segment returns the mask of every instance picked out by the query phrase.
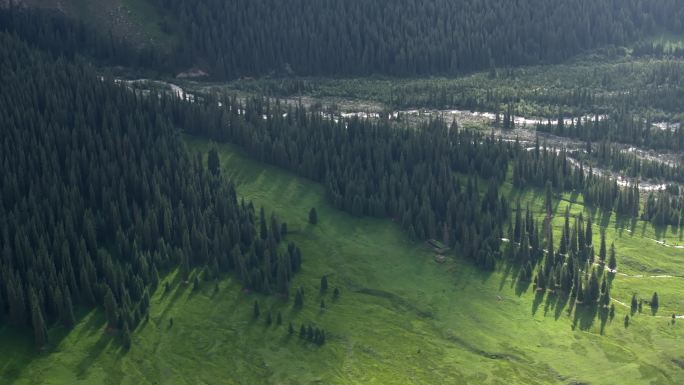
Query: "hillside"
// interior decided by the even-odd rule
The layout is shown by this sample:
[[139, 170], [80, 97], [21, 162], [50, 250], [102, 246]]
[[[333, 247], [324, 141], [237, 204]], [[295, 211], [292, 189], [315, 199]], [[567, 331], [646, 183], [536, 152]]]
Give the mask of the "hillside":
[[116, 0], [111, 2], [71, 0], [29, 1], [0, 10], [0, 352], [0, 385], [57, 384], [677, 384], [684, 383], [684, 126], [684, 44], [680, 4], [674, 0], [524, 1], [483, 0], [313, 1]]
[[[195, 383], [324, 383], [335, 384], [373, 383], [384, 384], [460, 382], [471, 383], [568, 383], [637, 384], [647, 382], [675, 384], [683, 380], [679, 342], [682, 337], [680, 320], [670, 326], [669, 313], [684, 314], [680, 299], [684, 288], [679, 250], [656, 245], [649, 227], [637, 222], [634, 234], [622, 229], [611, 219], [607, 224], [608, 236], [622, 251], [620, 272], [632, 277], [617, 275], [614, 288], [615, 318], [607, 323], [602, 335], [600, 321], [573, 326], [573, 317], [566, 314], [572, 304], [536, 303], [534, 291], [518, 292], [509, 272], [484, 273], [458, 256], [441, 265], [434, 262], [433, 253], [421, 243], [408, 243], [397, 227], [387, 221], [356, 218], [335, 210], [327, 203], [320, 186], [246, 158], [245, 154], [229, 146], [220, 146], [222, 169], [237, 181], [239, 195], [281, 213], [293, 230], [290, 238], [302, 245], [303, 253], [309, 256], [293, 285], [305, 287], [305, 309], [295, 312], [289, 303], [244, 293], [233, 280], [220, 280], [218, 293], [210, 282], [195, 294], [179, 285], [173, 274], [162, 280], [172, 282], [171, 294], [154, 293], [150, 321], [136, 330], [131, 351], [125, 354], [102, 332], [100, 312], [87, 313], [49, 357], [35, 357], [31, 347], [4, 331], [1, 338], [16, 341], [11, 349], [3, 343], [4, 378], [14, 385], [35, 382], [50, 384], [75, 383]], [[633, 290], [646, 297], [655, 287], [662, 294], [663, 306], [656, 318], [647, 313], [635, 315], [627, 329], [622, 323], [629, 310], [619, 303], [628, 303]], [[330, 342], [320, 350], [286, 334], [289, 320], [296, 325], [312, 323], [330, 330]], [[267, 326], [263, 317], [254, 322], [249, 309], [254, 299], [285, 316], [283, 326]], [[331, 293], [318, 295], [321, 275], [329, 276], [330, 287], [341, 288], [340, 300], [332, 300]], [[317, 227], [306, 224], [306, 214], [311, 206], [318, 207], [321, 220]], [[207, 142], [189, 139], [190, 147], [205, 152]], [[664, 241], [681, 245], [680, 234], [664, 234]], [[541, 204], [539, 196], [531, 192], [522, 196], [535, 205]], [[581, 204], [571, 204], [573, 216], [583, 210]], [[556, 210], [562, 212], [569, 203], [562, 200]], [[325, 299], [326, 309], [319, 310], [320, 298]], [[669, 273], [671, 278], [648, 278]], [[563, 221], [558, 221], [554, 229], [559, 232]]]

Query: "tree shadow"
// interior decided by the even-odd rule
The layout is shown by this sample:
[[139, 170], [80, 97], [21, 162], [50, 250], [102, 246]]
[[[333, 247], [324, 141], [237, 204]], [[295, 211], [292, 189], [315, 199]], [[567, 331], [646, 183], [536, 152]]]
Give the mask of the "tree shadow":
[[520, 269], [520, 265], [507, 261], [505, 264], [505, 268], [502, 272], [502, 276], [499, 287], [499, 292], [504, 288], [505, 283], [510, 277], [511, 283], [510, 287], [516, 286], [516, 281], [515, 277], [518, 277]]
[[601, 306], [599, 310], [598, 310], [600, 322], [600, 335], [604, 335], [606, 323], [607, 323], [609, 311], [608, 308]]
[[591, 306], [584, 304], [576, 304], [573, 322], [573, 330], [577, 327], [584, 331], [589, 330], [593, 324], [596, 317], [597, 311], [597, 306]]
[[626, 216], [617, 216], [616, 219], [615, 223], [615, 227], [616, 233], [620, 236], [618, 237], [622, 237], [624, 231], [629, 225], [630, 231], [633, 226], [634, 221], [632, 220], [633, 218]]
[[531, 281], [529, 280], [525, 280], [517, 279], [515, 285], [515, 292], [518, 297], [520, 296], [527, 291], [531, 283]]
[[549, 292], [546, 296], [546, 300], [544, 306], [544, 314], [545, 318], [547, 316], [550, 309], [554, 308], [556, 304], [557, 294], [554, 292]]
[[85, 378], [88, 371], [93, 365], [99, 357], [116, 337], [116, 335], [108, 332], [103, 332], [97, 342], [91, 346], [87, 350], [87, 354], [85, 354], [83, 359], [77, 364], [76, 368], [76, 372], [77, 378], [81, 379]]
[[557, 320], [559, 319], [563, 310], [567, 305], [568, 301], [570, 297], [570, 292], [560, 291], [558, 295], [557, 296], [557, 300], [555, 306], [554, 318]]
[[532, 315], [535, 315], [538, 310], [539, 307], [544, 298], [544, 291], [542, 290], [538, 290], [540, 291], [535, 290], [535, 297], [533, 301], [532, 308]]
[[607, 228], [610, 223], [611, 215], [612, 217], [612, 213], [613, 212], [605, 210], [599, 209], [598, 210], [599, 221], [598, 221], [601, 228]]

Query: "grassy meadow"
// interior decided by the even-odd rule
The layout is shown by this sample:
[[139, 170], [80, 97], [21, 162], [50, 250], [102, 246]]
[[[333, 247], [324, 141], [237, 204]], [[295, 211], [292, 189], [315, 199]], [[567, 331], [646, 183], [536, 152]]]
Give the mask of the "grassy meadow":
[[[605, 325], [578, 312], [567, 313], [572, 304], [559, 298], [540, 298], [529, 288], [515, 284], [515, 271], [504, 267], [492, 273], [479, 270], [465, 260], [450, 256], [444, 265], [434, 262], [434, 253], [424, 243], [411, 243], [392, 221], [354, 217], [335, 209], [327, 202], [322, 186], [276, 168], [249, 160], [244, 153], [229, 145], [218, 145], [223, 171], [236, 181], [238, 195], [276, 213], [287, 223], [290, 232], [286, 239], [296, 242], [303, 251], [303, 267], [290, 288], [304, 287], [304, 309], [294, 311], [291, 300], [247, 293], [231, 278], [204, 283], [196, 293], [171, 272], [153, 295], [149, 320], [135, 329], [131, 351], [123, 352], [117, 340], [105, 332], [102, 310], [81, 313], [78, 325], [68, 333], [59, 328], [51, 330], [50, 354], [36, 354], [29, 331], [0, 328], [0, 384], [384, 384], [684, 384], [683, 319], [671, 325], [670, 314], [684, 314], [684, 250], [658, 244], [653, 239], [662, 239], [669, 245], [683, 245], [682, 234], [669, 229], [658, 233], [642, 222], [616, 224], [615, 217], [594, 216], [595, 244], [598, 240], [599, 223], [605, 224], [609, 241], [616, 240], [619, 273], [614, 279], [612, 294], [616, 301], [628, 303], [634, 291], [647, 300], [655, 290], [660, 294], [661, 308], [655, 317], [645, 305], [643, 314], [635, 315], [626, 329], [623, 320], [629, 309], [616, 303], [616, 317]], [[323, 327], [327, 333], [327, 343], [320, 348], [297, 337], [301, 323]], [[558, 240], [566, 206], [576, 215], [585, 209], [577, 199], [567, 194], [557, 205], [555, 224]], [[517, 192], [507, 185], [504, 191], [511, 199], [521, 198], [542, 216], [543, 194], [535, 191]], [[266, 325], [264, 314], [282, 312], [283, 325]], [[190, 150], [208, 151], [208, 142], [189, 138]], [[319, 224], [307, 224], [309, 208], [318, 208]], [[318, 289], [322, 275], [328, 275], [329, 289], [323, 296]], [[258, 299], [262, 316], [254, 321], [251, 308]], [[338, 301], [331, 297], [335, 286], [342, 290]], [[288, 337], [287, 324], [292, 321], [296, 334]], [[171, 289], [164, 293], [164, 281]], [[327, 306], [320, 310], [321, 298]]]

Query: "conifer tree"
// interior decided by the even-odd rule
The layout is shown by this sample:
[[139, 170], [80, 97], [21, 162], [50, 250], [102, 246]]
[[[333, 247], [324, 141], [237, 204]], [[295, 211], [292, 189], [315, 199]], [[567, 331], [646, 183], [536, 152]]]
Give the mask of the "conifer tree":
[[309, 223], [313, 225], [316, 225], [318, 222], [318, 216], [316, 208], [314, 206], [309, 212]]
[[653, 314], [655, 314], [656, 313], [659, 307], [659, 300], [657, 292], [654, 292], [651, 300], [650, 305]]
[[104, 305], [108, 326], [109, 328], [113, 328], [117, 326], [119, 317], [117, 302], [109, 286], [106, 286], [105, 291]]
[[31, 303], [32, 323], [34, 335], [34, 340], [37, 348], [40, 349], [46, 345], [48, 341], [47, 329], [42, 312], [40, 309], [39, 303], [35, 293], [32, 293], [31, 298]]
[[254, 319], [258, 319], [260, 315], [260, 310], [259, 306], [258, 301], [255, 300], [253, 306], [253, 317]]
[[615, 271], [617, 267], [616, 254], [614, 243], [611, 243], [610, 251], [609, 256], [608, 267], [611, 271]]
[[632, 298], [631, 299], [631, 313], [633, 314], [637, 312], [638, 308], [638, 303], [636, 294], [633, 294]]
[[606, 230], [602, 229], [600, 237], [600, 238], [599, 261], [601, 266], [605, 265], [607, 251], [606, 248], [605, 231]]
[[294, 307], [299, 309], [303, 307], [303, 292], [301, 288], [299, 288], [296, 292], [294, 303]]
[[130, 350], [131, 346], [131, 339], [132, 339], [130, 330], [128, 324], [128, 322], [124, 322], [124, 324], [122, 330], [121, 339], [122, 337], [122, 344], [125, 350]]
[[321, 293], [325, 293], [327, 291], [328, 287], [328, 283], [327, 276], [323, 275], [325, 276], [322, 276], [320, 284], [320, 291]]
[[208, 155], [208, 170], [214, 175], [219, 175], [220, 171], [220, 160], [217, 149], [213, 147], [209, 150]]

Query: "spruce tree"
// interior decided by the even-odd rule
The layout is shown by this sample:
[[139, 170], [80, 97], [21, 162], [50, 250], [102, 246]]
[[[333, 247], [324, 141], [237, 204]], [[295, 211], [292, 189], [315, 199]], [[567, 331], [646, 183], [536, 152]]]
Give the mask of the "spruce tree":
[[600, 265], [603, 266], [605, 265], [607, 251], [606, 250], [606, 246], [605, 231], [606, 230], [602, 229], [600, 237], [600, 242], [599, 257]]
[[65, 327], [70, 329], [74, 326], [76, 322], [73, 310], [73, 306], [71, 297], [68, 293], [64, 297], [64, 303], [62, 307], [62, 322]]
[[633, 294], [632, 298], [631, 299], [631, 313], [633, 314], [637, 312], [638, 308], [638, 303], [636, 294]]
[[320, 282], [320, 291], [321, 293], [325, 293], [327, 291], [328, 287], [328, 283], [327, 276], [323, 275]]
[[104, 305], [108, 326], [109, 328], [113, 328], [117, 326], [119, 317], [117, 302], [109, 286], [106, 286], [105, 291]]
[[303, 292], [301, 288], [299, 288], [296, 292], [294, 303], [294, 307], [300, 309], [303, 307]]
[[253, 317], [254, 319], [258, 319], [260, 315], [260, 311], [258, 301], [255, 300], [253, 306]]
[[546, 215], [550, 217], [553, 213], [553, 204], [552, 199], [553, 197], [551, 183], [550, 181], [547, 181], [545, 187], [545, 201]]
[[309, 212], [309, 223], [313, 225], [316, 225], [318, 222], [318, 216], [316, 208], [314, 207], [315, 208], [311, 208]]
[[32, 324], [34, 335], [34, 340], [37, 348], [40, 349], [46, 345], [48, 341], [48, 337], [46, 324], [35, 293], [33, 293], [31, 297], [31, 302]]
[[212, 147], [208, 153], [208, 158], [207, 162], [209, 171], [214, 175], [219, 175], [220, 171], [220, 160], [217, 149], [216, 148]]
[[128, 322], [124, 322], [124, 324], [122, 330], [121, 339], [122, 337], [122, 344], [125, 350], [129, 350], [131, 346], [131, 333], [129, 329]]
[[617, 267], [616, 254], [614, 243], [613, 241], [611, 244], [609, 256], [608, 267], [611, 271], [611, 273], [615, 271]]

